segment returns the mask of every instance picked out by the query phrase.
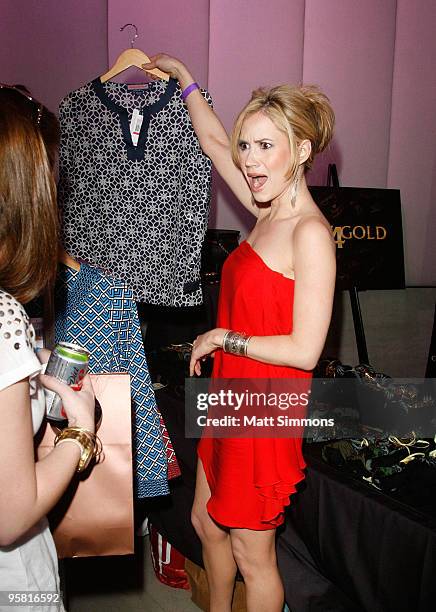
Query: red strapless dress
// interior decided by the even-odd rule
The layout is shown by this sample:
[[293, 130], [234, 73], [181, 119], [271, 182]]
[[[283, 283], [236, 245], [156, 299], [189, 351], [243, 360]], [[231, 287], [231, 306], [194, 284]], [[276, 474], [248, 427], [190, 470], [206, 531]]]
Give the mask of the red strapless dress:
[[[275, 528], [284, 522], [284, 509], [290, 502], [289, 496], [296, 490], [295, 485], [304, 478], [305, 461], [302, 456], [302, 438], [203, 438], [199, 442], [198, 451], [211, 492], [207, 507], [208, 512], [217, 523], [232, 528], [246, 528], [256, 530], [265, 530]], [[248, 242], [244, 241], [227, 259], [223, 267], [218, 309], [217, 327], [241, 331], [256, 336], [284, 335], [292, 332], [293, 316], [294, 281], [269, 268]], [[212, 378], [311, 378], [311, 372], [286, 367], [267, 364], [244, 357], [231, 355], [218, 350], [215, 355]]]

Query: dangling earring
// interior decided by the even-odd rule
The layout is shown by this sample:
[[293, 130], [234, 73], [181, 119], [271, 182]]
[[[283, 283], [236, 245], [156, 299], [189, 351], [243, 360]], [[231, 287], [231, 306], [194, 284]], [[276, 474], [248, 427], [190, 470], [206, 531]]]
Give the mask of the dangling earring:
[[300, 178], [297, 173], [297, 175], [293, 182], [291, 189], [291, 204], [292, 208], [295, 208], [296, 201], [298, 188], [298, 183], [300, 179]]

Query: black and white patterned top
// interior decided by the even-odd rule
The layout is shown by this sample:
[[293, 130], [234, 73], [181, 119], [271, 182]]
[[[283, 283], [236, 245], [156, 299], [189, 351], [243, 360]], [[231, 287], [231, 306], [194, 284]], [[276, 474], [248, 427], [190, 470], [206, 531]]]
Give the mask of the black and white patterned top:
[[[202, 151], [193, 129], [186, 106], [182, 100], [180, 88], [176, 80], [150, 82], [140, 90], [129, 85], [110, 82], [102, 84], [98, 78], [65, 96], [60, 105], [61, 134], [59, 202], [63, 215], [63, 235], [65, 248], [74, 257], [81, 258], [125, 280], [133, 291], [135, 300], [165, 306], [190, 306], [201, 304], [200, 267], [201, 248], [207, 226], [210, 202], [211, 161]], [[129, 126], [135, 108], [144, 114], [137, 145], [133, 144]], [[211, 96], [203, 89], [203, 95], [211, 106]]]

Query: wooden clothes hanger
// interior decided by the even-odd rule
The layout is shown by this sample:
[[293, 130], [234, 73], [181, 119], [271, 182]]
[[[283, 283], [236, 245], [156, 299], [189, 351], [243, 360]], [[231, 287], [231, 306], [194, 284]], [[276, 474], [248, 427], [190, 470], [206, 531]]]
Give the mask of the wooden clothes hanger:
[[[138, 32], [137, 27], [133, 24], [127, 24], [120, 29], [121, 32], [127, 26], [135, 27], [136, 33], [131, 43], [131, 48], [124, 51], [119, 55], [114, 65], [104, 74], [100, 77], [100, 81], [103, 83], [111, 79], [127, 69], [133, 66], [143, 71], [142, 64], [149, 63], [150, 60], [148, 56], [142, 51], [133, 47], [134, 40], [138, 37]], [[169, 74], [162, 71], [157, 68], [145, 71], [167, 81], [169, 80], [170, 76]]]
[[[128, 68], [133, 66], [143, 70], [142, 64], [149, 63], [150, 59], [144, 52], [138, 49], [132, 48], [124, 51], [120, 54], [115, 63], [110, 70], [100, 77], [100, 81], [104, 83], [124, 71]], [[170, 75], [156, 68], [145, 71], [151, 73], [160, 78], [169, 81]]]

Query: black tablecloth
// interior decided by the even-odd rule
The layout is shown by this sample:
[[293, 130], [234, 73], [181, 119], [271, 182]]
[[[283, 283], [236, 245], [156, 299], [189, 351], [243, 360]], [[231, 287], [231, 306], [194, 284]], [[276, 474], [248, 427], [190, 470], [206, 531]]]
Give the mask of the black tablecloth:
[[287, 515], [286, 528], [278, 540], [279, 566], [285, 583], [286, 599], [294, 612], [328, 611], [407, 612], [428, 612], [436, 608], [436, 522], [433, 518], [398, 502], [324, 463], [320, 458], [318, 445], [307, 445], [305, 454], [308, 465], [307, 476], [297, 495], [293, 496]]

